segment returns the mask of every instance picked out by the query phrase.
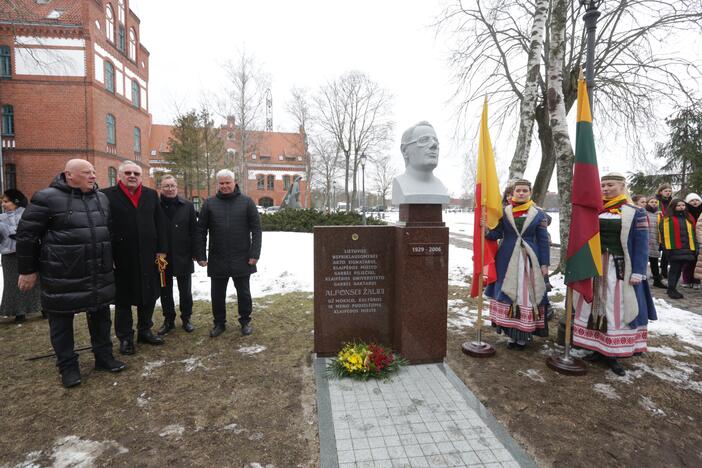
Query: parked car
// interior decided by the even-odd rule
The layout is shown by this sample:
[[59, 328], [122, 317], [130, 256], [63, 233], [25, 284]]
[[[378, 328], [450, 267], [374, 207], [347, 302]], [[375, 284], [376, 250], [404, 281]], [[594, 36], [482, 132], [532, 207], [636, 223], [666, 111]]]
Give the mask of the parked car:
[[276, 212], [280, 210], [280, 206], [271, 206], [265, 209], [267, 210], [265, 211], [267, 214], [271, 214]]
[[266, 208], [262, 206], [258, 205], [256, 207], [259, 214], [262, 214], [266, 212]]

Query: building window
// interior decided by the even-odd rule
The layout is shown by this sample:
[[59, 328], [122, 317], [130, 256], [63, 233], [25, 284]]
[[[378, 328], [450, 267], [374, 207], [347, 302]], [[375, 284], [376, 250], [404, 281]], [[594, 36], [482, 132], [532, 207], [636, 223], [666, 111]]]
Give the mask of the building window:
[[118, 27], [118, 36], [117, 47], [121, 52], [125, 52], [126, 48], [125, 28], [123, 24], [119, 24]]
[[118, 19], [120, 23], [124, 24], [125, 22], [125, 7], [124, 0], [118, 0]]
[[0, 77], [7, 78], [11, 77], [12, 72], [11, 61], [11, 54], [9, 46], [0, 46]]
[[105, 84], [106, 88], [109, 92], [114, 93], [115, 91], [115, 78], [114, 65], [110, 62], [105, 60], [104, 64], [104, 68]]
[[192, 196], [192, 201], [195, 211], [199, 213], [201, 205], [201, 201], [200, 197], [196, 196], [194, 196], [193, 198]]
[[257, 190], [264, 190], [265, 188], [265, 176], [263, 175], [257, 175], [256, 179], [257, 181]]
[[131, 97], [132, 103], [135, 108], [139, 108], [140, 106], [140, 88], [139, 84], [136, 80], [132, 80], [131, 89]]
[[114, 43], [114, 13], [112, 7], [108, 4], [106, 7], [106, 29], [105, 29], [107, 40]]
[[273, 199], [269, 197], [263, 197], [259, 199], [259, 206], [266, 208], [273, 206]]
[[12, 105], [3, 105], [2, 108], [2, 119], [1, 132], [3, 136], [14, 135], [14, 114]]
[[139, 157], [141, 152], [141, 132], [139, 128], [138, 127], [134, 127], [133, 138], [134, 139], [133, 146], [135, 156]]
[[16, 164], [6, 164], [5, 169], [5, 176], [6, 188], [3, 190], [12, 189], [17, 189], [16, 176]]
[[130, 28], [129, 37], [129, 58], [134, 61], [136, 61], [136, 34], [134, 28]]
[[236, 151], [233, 149], [227, 149], [225, 160], [225, 164], [228, 165], [233, 164], [235, 160]]
[[115, 186], [117, 183], [117, 172], [116, 168], [112, 167], [108, 167], [108, 186]]
[[273, 175], [268, 175], [267, 178], [267, 190], [274, 190], [274, 186], [275, 176]]
[[112, 145], [116, 145], [116, 122], [115, 117], [111, 114], [107, 114], [106, 120], [107, 136], [107, 143]]
[[284, 174], [283, 179], [284, 190], [287, 191], [290, 189], [291, 182], [291, 178], [289, 175], [285, 175]]

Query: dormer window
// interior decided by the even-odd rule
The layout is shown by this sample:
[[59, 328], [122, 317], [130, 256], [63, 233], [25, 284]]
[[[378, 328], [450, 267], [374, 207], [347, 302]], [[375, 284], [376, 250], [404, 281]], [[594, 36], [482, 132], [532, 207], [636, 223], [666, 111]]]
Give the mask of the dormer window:
[[135, 28], [130, 28], [129, 37], [129, 57], [132, 61], [136, 61], [136, 33], [134, 29]]
[[112, 7], [108, 4], [106, 7], [106, 36], [109, 41], [114, 43], [114, 13]]

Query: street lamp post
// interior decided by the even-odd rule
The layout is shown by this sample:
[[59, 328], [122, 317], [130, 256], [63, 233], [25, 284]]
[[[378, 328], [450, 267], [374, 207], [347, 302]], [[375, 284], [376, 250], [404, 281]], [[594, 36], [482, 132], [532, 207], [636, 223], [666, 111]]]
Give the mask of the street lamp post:
[[333, 198], [331, 204], [332, 206], [329, 207], [330, 212], [333, 208], [334, 211], [336, 208], [336, 182], [334, 181], [332, 181], [333, 193]]
[[583, 20], [585, 24], [587, 37], [586, 70], [586, 81], [588, 92], [588, 97], [591, 108], [593, 105], [594, 76], [595, 41], [596, 37], [595, 33], [598, 19], [602, 13], [598, 9], [604, 0], [579, 0], [580, 5], [584, 7], [586, 12], [583, 16]]
[[360, 160], [362, 171], [362, 210], [362, 221], [363, 225], [367, 225], [366, 214], [366, 209], [365, 202], [366, 204], [365, 195], [365, 169], [366, 157], [365, 153], [361, 153]]

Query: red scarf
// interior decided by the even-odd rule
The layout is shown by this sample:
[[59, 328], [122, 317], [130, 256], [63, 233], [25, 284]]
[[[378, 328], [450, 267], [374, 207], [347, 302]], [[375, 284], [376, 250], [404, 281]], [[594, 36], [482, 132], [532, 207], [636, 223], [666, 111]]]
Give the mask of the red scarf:
[[137, 188], [133, 195], [124, 184], [119, 180], [118, 185], [119, 187], [128, 198], [131, 202], [135, 208], [137, 208], [142, 191], [142, 187], [141, 183]]

